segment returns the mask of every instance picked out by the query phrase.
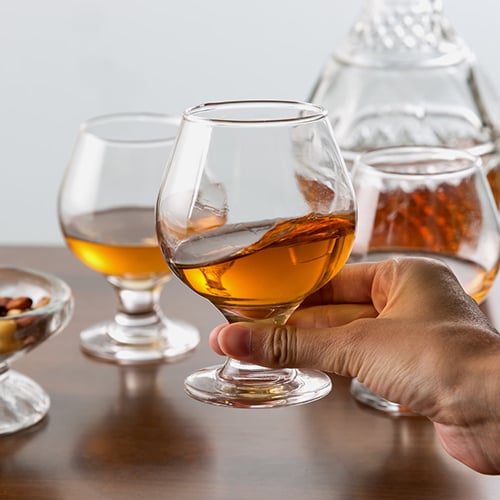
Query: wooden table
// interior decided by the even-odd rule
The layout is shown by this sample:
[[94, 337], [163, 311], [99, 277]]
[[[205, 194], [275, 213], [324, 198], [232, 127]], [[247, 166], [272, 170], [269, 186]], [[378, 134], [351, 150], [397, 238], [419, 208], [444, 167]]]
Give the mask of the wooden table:
[[[174, 280], [167, 285], [162, 296], [163, 309], [171, 316], [191, 321], [202, 331], [202, 342], [196, 352], [187, 359], [158, 367], [126, 368], [94, 361], [84, 356], [79, 349], [79, 332], [88, 325], [111, 316], [115, 306], [114, 294], [103, 278], [84, 267], [65, 248], [3, 247], [0, 251], [0, 264], [25, 265], [56, 274], [72, 286], [76, 304], [74, 316], [66, 330], [16, 362], [13, 368], [33, 378], [47, 390], [52, 401], [49, 416], [32, 429], [0, 438], [0, 499], [94, 500], [103, 499], [260, 499], [382, 499], [483, 500], [500, 498], [500, 478], [478, 474], [453, 460], [441, 449], [430, 423], [424, 418], [393, 418], [359, 405], [349, 396], [349, 380], [334, 376], [334, 391], [327, 397], [313, 404], [283, 409], [263, 410], [226, 409], [198, 403], [183, 394], [183, 380], [192, 370], [221, 361], [208, 347], [207, 334], [222, 319], [211, 305]], [[484, 306], [486, 311], [493, 312], [492, 303], [500, 298], [500, 289], [498, 285]], [[493, 320], [500, 326], [500, 315]]]

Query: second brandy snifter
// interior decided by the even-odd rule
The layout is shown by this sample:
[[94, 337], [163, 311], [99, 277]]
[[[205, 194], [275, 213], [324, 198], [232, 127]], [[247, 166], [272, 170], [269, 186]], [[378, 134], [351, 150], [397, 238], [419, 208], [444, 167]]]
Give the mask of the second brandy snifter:
[[[467, 293], [479, 303], [485, 299], [498, 272], [500, 252], [500, 231], [496, 205], [479, 158], [466, 151], [440, 147], [395, 147], [381, 149], [359, 156], [353, 165], [352, 178], [358, 201], [359, 210], [356, 240], [351, 255], [352, 261], [378, 261], [393, 257], [424, 257], [437, 259], [446, 262], [459, 280]], [[392, 414], [412, 414], [410, 409], [382, 398], [354, 379], [351, 392], [358, 401]]]
[[165, 317], [159, 306], [159, 298], [164, 285], [172, 275], [161, 254], [156, 237], [154, 211], [159, 185], [178, 130], [179, 118], [160, 114], [138, 113], [125, 113], [98, 117], [82, 123], [73, 153], [60, 188], [58, 204], [59, 221], [68, 247], [87, 266], [103, 275], [115, 290], [118, 300], [118, 310], [112, 319], [90, 326], [81, 333], [81, 347], [84, 352], [94, 357], [112, 362], [127, 364], [174, 361], [192, 351], [199, 344], [199, 334], [196, 328], [185, 322]]
[[[339, 152], [325, 109], [307, 103], [283, 101], [239, 101], [211, 103], [191, 108], [184, 113], [179, 135], [160, 189], [157, 206], [157, 230], [161, 248], [173, 272], [193, 290], [213, 303], [229, 322], [246, 321], [284, 324], [303, 299], [331, 279], [347, 260], [354, 238], [356, 211], [354, 194], [348, 172]], [[331, 381], [327, 375], [314, 370], [283, 369], [273, 370], [229, 359], [224, 365], [199, 370], [186, 378], [185, 387], [189, 395], [198, 400], [217, 405], [245, 408], [263, 408], [301, 404], [321, 398], [331, 390]]]

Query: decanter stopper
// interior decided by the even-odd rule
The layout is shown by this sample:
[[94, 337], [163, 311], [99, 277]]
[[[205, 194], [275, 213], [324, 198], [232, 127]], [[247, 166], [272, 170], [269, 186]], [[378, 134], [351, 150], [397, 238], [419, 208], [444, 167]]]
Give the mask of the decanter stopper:
[[338, 141], [348, 167], [357, 154], [383, 147], [413, 145], [444, 146], [466, 149], [482, 158], [496, 200], [500, 203], [500, 131], [500, 104], [494, 92], [479, 68], [474, 54], [454, 29], [444, 14], [442, 0], [366, 0], [359, 16], [342, 42], [326, 64], [309, 98], [311, 102], [320, 104], [327, 108]]

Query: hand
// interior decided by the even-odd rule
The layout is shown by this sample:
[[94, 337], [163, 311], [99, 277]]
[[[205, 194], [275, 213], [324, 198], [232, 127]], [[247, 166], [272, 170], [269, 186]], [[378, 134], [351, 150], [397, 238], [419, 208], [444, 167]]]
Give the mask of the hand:
[[430, 259], [402, 259], [375, 263], [349, 264], [327, 285], [306, 299], [285, 326], [262, 323], [240, 323], [219, 326], [210, 334], [210, 345], [216, 353], [268, 367], [306, 367], [358, 378], [360, 382], [384, 398], [399, 403], [432, 420], [443, 446], [451, 455], [476, 470], [486, 473], [500, 473], [500, 335], [490, 324], [477, 305], [464, 291], [448, 267]]

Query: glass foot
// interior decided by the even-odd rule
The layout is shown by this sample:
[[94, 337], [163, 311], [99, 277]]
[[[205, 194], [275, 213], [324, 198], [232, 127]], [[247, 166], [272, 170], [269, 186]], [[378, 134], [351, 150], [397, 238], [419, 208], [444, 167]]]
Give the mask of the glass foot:
[[128, 344], [115, 341], [108, 333], [112, 322], [105, 322], [97, 324], [83, 331], [80, 336], [80, 347], [85, 354], [98, 359], [119, 364], [144, 364], [158, 362], [175, 362], [186, 356], [197, 347], [200, 341], [199, 331], [191, 324], [178, 320], [165, 319], [163, 327], [158, 334], [155, 341], [146, 343]]
[[357, 379], [353, 379], [351, 383], [351, 394], [357, 401], [361, 403], [383, 412], [389, 413], [395, 416], [417, 416], [409, 408], [390, 401], [383, 398], [372, 391], [362, 384]]
[[185, 389], [188, 395], [199, 401], [215, 405], [239, 408], [268, 408], [299, 405], [315, 401], [327, 395], [332, 390], [332, 383], [330, 377], [323, 373], [315, 370], [289, 370], [290, 376], [280, 380], [271, 379], [267, 380], [253, 380], [240, 381], [236, 384], [226, 381], [219, 376], [223, 366], [218, 365], [196, 371], [185, 379]]
[[47, 393], [38, 384], [28, 377], [12, 370], [8, 370], [0, 376], [0, 435], [9, 434], [16, 432], [34, 425], [44, 418], [48, 411], [50, 406], [50, 399]]

